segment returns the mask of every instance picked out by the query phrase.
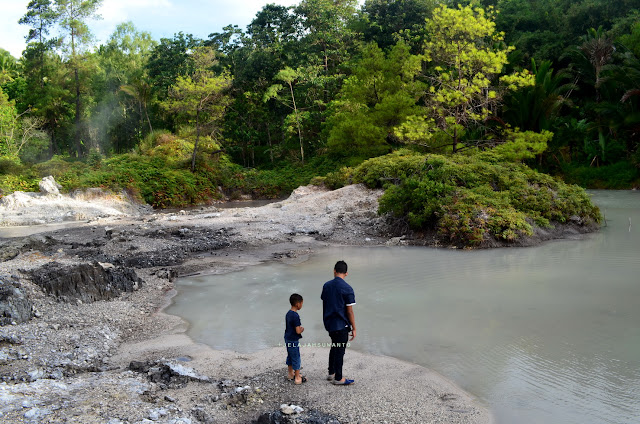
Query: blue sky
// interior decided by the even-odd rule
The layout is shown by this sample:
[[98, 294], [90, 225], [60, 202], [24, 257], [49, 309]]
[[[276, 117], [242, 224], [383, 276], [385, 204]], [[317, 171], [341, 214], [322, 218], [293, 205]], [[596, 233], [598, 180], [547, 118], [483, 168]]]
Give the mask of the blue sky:
[[[299, 0], [156, 0], [104, 0], [99, 13], [104, 19], [91, 22], [90, 26], [99, 43], [106, 41], [118, 24], [127, 21], [132, 21], [138, 30], [150, 32], [153, 38], [170, 37], [180, 31], [193, 34], [198, 37], [205, 38], [211, 33], [221, 31], [223, 27], [229, 24], [239, 25], [244, 30], [264, 4], [273, 3], [289, 6], [298, 3]], [[28, 27], [17, 23], [26, 12], [29, 0], [0, 0], [2, 4], [2, 14], [0, 18], [0, 47], [10, 52], [16, 57], [20, 57], [25, 45], [24, 37], [28, 32]]]

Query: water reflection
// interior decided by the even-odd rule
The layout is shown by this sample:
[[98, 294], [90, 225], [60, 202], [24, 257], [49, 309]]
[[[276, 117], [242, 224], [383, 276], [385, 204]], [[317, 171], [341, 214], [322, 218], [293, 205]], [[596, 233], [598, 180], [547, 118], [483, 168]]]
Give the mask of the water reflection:
[[191, 322], [190, 336], [215, 348], [252, 351], [277, 345], [281, 340], [288, 296], [295, 291], [306, 297], [301, 316], [306, 330], [302, 342], [325, 342], [319, 295], [323, 282], [331, 278], [331, 266], [339, 259], [346, 259], [350, 267], [349, 283], [356, 289], [358, 336], [354, 348], [367, 352], [390, 355], [428, 366], [447, 376], [491, 406], [499, 423], [637, 423], [640, 416], [640, 266], [640, 192], [596, 192], [594, 197], [607, 216], [607, 227], [584, 240], [551, 242], [536, 248], [503, 249], [467, 252], [444, 249], [403, 248], [335, 248], [320, 252], [307, 262], [296, 267], [270, 263], [233, 274], [185, 279], [179, 283], [179, 295], [168, 312], [183, 316]]

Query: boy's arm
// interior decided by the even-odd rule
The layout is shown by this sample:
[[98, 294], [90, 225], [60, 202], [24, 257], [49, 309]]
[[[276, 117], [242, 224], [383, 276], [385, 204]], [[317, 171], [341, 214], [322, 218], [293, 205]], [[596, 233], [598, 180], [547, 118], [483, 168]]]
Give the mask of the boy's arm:
[[297, 334], [301, 334], [304, 330], [304, 327], [300, 325], [295, 328], [295, 330]]

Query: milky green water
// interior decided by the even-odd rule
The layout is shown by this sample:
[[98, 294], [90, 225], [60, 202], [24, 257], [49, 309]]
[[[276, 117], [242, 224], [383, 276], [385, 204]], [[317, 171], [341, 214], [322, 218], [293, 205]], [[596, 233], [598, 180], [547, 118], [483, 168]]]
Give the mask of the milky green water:
[[[469, 251], [423, 248], [330, 248], [319, 252], [301, 265], [265, 264], [231, 274], [181, 279], [177, 285], [179, 293], [167, 311], [185, 318], [192, 324], [188, 335], [215, 348], [249, 352], [278, 345], [282, 341], [289, 294], [299, 292], [305, 299], [301, 317], [306, 330], [302, 342], [320, 343], [329, 341], [322, 325], [320, 294], [322, 284], [332, 277], [332, 266], [339, 258], [349, 262], [348, 282], [354, 287], [357, 304], [355, 308], [358, 335], [351, 348], [365, 352], [389, 355], [427, 366], [446, 376], [490, 407], [499, 423], [625, 424], [640, 423], [640, 192], [595, 191], [592, 196], [607, 217], [607, 227], [585, 239], [550, 242], [538, 247]], [[348, 352], [344, 372], [349, 373]]]

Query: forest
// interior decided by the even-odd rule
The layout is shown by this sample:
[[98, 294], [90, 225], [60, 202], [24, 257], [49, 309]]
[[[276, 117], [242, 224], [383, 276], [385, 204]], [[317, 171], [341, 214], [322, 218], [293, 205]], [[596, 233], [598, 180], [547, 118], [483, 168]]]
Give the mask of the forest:
[[[203, 203], [224, 196], [278, 197], [311, 180], [335, 187], [357, 180], [358, 170], [380, 157], [392, 158], [420, 156], [461, 163], [476, 160], [521, 164], [552, 176], [553, 184], [567, 183], [589, 188], [630, 188], [640, 186], [640, 0], [365, 0], [302, 0], [292, 8], [267, 3], [245, 29], [232, 24], [202, 40], [184, 32], [157, 41], [130, 22], [121, 23], [105, 43], [97, 46], [86, 22], [95, 17], [102, 0], [31, 0], [21, 20], [28, 45], [19, 59], [0, 49], [0, 193], [37, 189], [38, 179], [53, 174], [66, 189], [94, 186], [126, 190], [158, 208]], [[379, 176], [398, 193], [405, 180], [383, 175]], [[431, 212], [415, 226], [426, 225], [442, 212]], [[522, 231], [523, 220], [509, 231]]]

